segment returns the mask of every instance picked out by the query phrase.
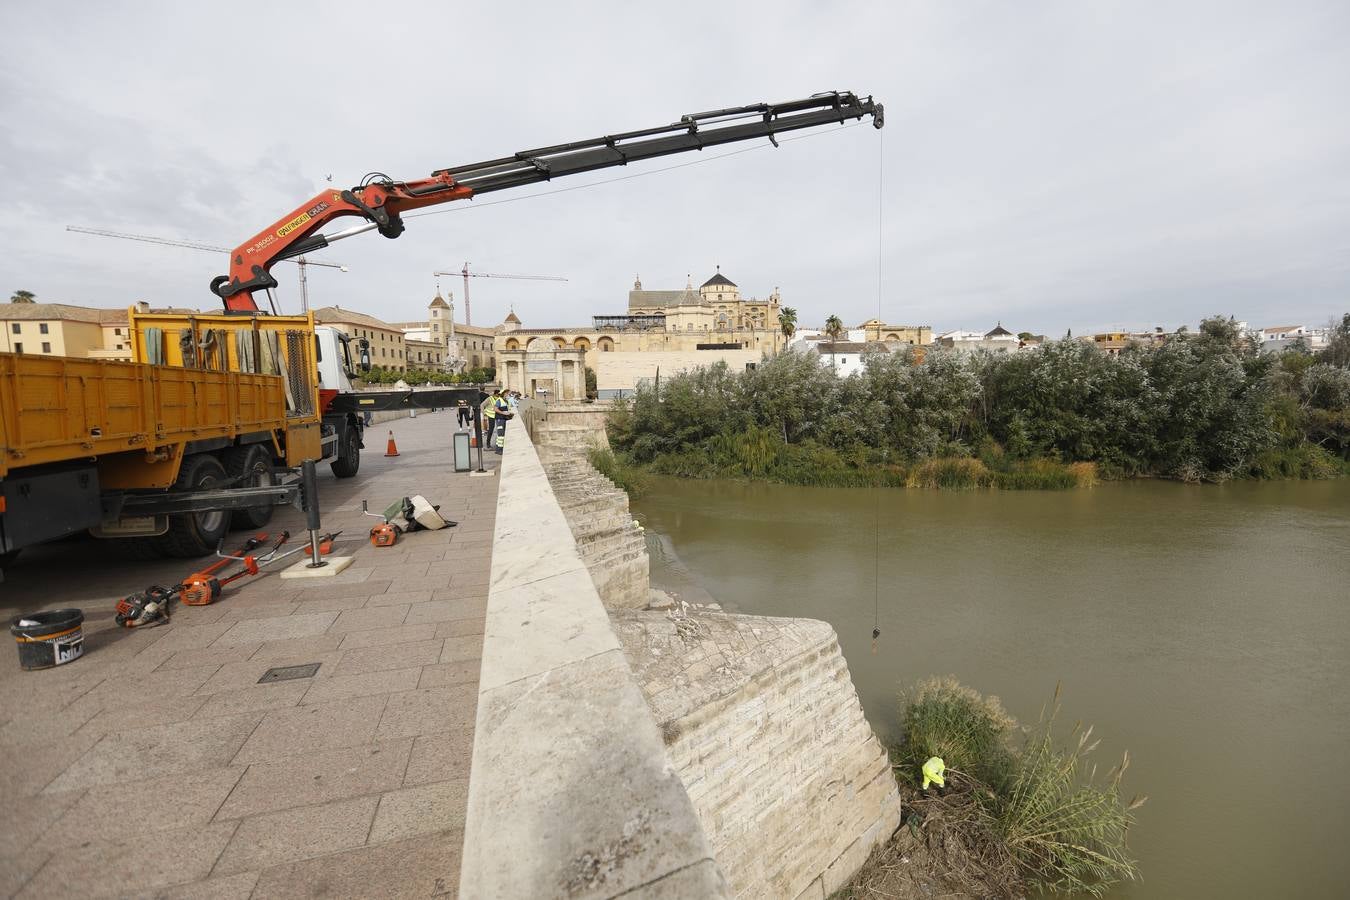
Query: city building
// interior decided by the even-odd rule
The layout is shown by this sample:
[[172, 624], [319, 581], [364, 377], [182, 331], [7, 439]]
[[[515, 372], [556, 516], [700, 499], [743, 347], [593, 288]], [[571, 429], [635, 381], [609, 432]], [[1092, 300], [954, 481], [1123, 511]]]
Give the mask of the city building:
[[[123, 361], [132, 361], [132, 344], [129, 325], [129, 317], [126, 309], [98, 309], [101, 331], [101, 347], [96, 350], [89, 350], [86, 355], [90, 357]], [[138, 307], [149, 310], [149, 303], [137, 303]]]
[[1000, 322], [988, 332], [978, 332], [959, 330], [950, 331], [937, 336], [936, 345], [962, 353], [973, 353], [981, 350], [996, 353], [1014, 352], [1022, 348], [1022, 343], [1016, 335], [1003, 327]]
[[805, 345], [805, 352], [818, 354], [821, 364], [832, 369], [840, 377], [846, 377], [863, 371], [865, 356], [873, 354], [884, 354], [892, 352], [892, 347], [886, 343], [877, 341], [843, 341], [833, 342], [827, 340], [811, 342]]
[[718, 271], [696, 290], [689, 280], [683, 290], [645, 290], [639, 277], [628, 294], [628, 310], [619, 314], [593, 316], [590, 326], [527, 329], [513, 311], [497, 329], [495, 351], [498, 358], [498, 379], [510, 385], [512, 367], [525, 367], [527, 354], [554, 348], [581, 351], [582, 366], [594, 370], [600, 398], [622, 395], [658, 377], [721, 361], [738, 370], [782, 349], [783, 338], [778, 321], [781, 298], [776, 288], [766, 299], [744, 298], [737, 285]]
[[363, 338], [369, 341], [370, 360], [373, 367], [379, 367], [387, 370], [404, 371], [408, 368], [406, 355], [407, 350], [404, 332], [400, 327], [365, 314], [335, 306], [313, 309], [316, 323], [331, 326], [355, 338]]
[[405, 341], [406, 361], [409, 369], [440, 371], [444, 369], [447, 349], [444, 344], [429, 340], [423, 340], [412, 337], [409, 333], [405, 332]]
[[[11, 304], [0, 305], [0, 352], [7, 352], [127, 361], [132, 360], [132, 347], [127, 310], [88, 307], [70, 304], [48, 303]], [[178, 308], [157, 310], [187, 315], [197, 311]], [[135, 305], [144, 312], [152, 311], [150, 305], [142, 300]]]
[[1132, 343], [1134, 339], [1132, 334], [1128, 332], [1107, 332], [1092, 335], [1092, 340], [1097, 348], [1108, 355], [1116, 356]]
[[720, 265], [716, 272], [695, 291], [690, 280], [683, 290], [645, 290], [638, 276], [628, 295], [628, 316], [597, 317], [619, 324], [626, 318], [657, 317], [666, 331], [685, 334], [702, 332], [706, 334], [744, 337], [746, 332], [753, 334], [766, 331], [781, 335], [778, 319], [780, 297], [776, 288], [767, 299], [742, 298], [739, 287], [720, 272]]
[[496, 368], [494, 341], [497, 329], [466, 325], [454, 321], [454, 299], [452, 291], [446, 299], [438, 292], [428, 306], [428, 317], [426, 321], [396, 323], [408, 339], [436, 343], [442, 348], [440, 368], [452, 372], [462, 372], [478, 368]]
[[881, 342], [889, 344], [907, 344], [915, 346], [923, 346], [933, 342], [932, 326], [924, 325], [904, 325], [884, 324], [879, 319], [873, 318], [863, 323], [859, 328], [863, 335], [858, 339], [870, 342]]
[[89, 357], [90, 351], [103, 350], [103, 331], [100, 319], [101, 310], [74, 305], [54, 303], [11, 303], [0, 306], [0, 325], [4, 334], [0, 339], [0, 352], [79, 357]]
[[1330, 338], [1330, 330], [1326, 328], [1313, 328], [1302, 325], [1282, 325], [1263, 328], [1259, 331], [1260, 348], [1261, 352], [1279, 352], [1299, 344], [1314, 352], [1326, 348]]

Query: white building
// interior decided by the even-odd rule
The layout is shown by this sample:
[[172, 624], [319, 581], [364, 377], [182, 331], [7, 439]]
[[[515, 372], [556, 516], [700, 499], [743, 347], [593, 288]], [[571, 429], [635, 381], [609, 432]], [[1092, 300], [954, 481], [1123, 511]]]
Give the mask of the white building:
[[890, 353], [891, 349], [887, 344], [879, 342], [813, 340], [809, 338], [803, 342], [789, 345], [789, 349], [807, 353], [818, 357], [821, 365], [832, 370], [840, 377], [846, 378], [853, 374], [863, 371], [865, 356], [880, 353]]
[[963, 353], [971, 353], [981, 350], [996, 353], [1014, 352], [1022, 348], [1022, 343], [1015, 334], [1003, 328], [1000, 321], [995, 328], [987, 332], [957, 330], [938, 335], [934, 342], [939, 346]]
[[1312, 328], [1302, 325], [1283, 325], [1264, 328], [1258, 332], [1261, 352], [1280, 352], [1301, 341], [1312, 351], [1318, 351], [1326, 347], [1330, 339], [1329, 328]]

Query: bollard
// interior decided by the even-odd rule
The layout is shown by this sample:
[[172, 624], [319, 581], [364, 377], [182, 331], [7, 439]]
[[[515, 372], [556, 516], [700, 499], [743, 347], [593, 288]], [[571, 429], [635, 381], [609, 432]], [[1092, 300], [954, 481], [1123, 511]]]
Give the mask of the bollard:
[[320, 512], [318, 498], [316, 463], [312, 460], [306, 460], [302, 465], [302, 489], [304, 494], [307, 528], [309, 533], [311, 561], [306, 567], [312, 569], [324, 567], [327, 563], [322, 558], [319, 536], [320, 522]]

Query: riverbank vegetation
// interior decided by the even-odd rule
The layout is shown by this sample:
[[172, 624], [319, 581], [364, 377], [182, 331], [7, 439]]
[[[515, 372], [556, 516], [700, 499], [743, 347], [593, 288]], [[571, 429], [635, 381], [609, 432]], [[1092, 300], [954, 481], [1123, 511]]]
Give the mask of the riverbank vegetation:
[[[878, 850], [836, 898], [931, 896], [934, 892], [977, 897], [1019, 897], [1035, 889], [1099, 896], [1113, 883], [1138, 876], [1126, 842], [1133, 814], [1145, 799], [1121, 800], [1121, 780], [1129, 765], [1128, 754], [1101, 779], [1088, 759], [1100, 742], [1092, 739], [1092, 729], [1075, 725], [1062, 739], [1057, 733], [1059, 690], [1038, 724], [1023, 731], [994, 697], [983, 697], [951, 678], [925, 680], [901, 698], [902, 740], [890, 750], [906, 816], [893, 840]], [[922, 789], [921, 765], [935, 755], [946, 763], [945, 785]]]
[[588, 452], [588, 461], [596, 471], [607, 478], [632, 498], [640, 497], [646, 492], [650, 480], [646, 472], [639, 467], [627, 463], [609, 448], [591, 448]]
[[1176, 336], [1161, 344], [1132, 346], [1111, 357], [1091, 343], [1067, 338], [1021, 353], [963, 355], [930, 347], [918, 365], [909, 351], [869, 356], [861, 372], [841, 379], [807, 353], [784, 353], [742, 373], [720, 364], [675, 375], [617, 405], [609, 420], [609, 438], [620, 463], [681, 477], [741, 477], [792, 484], [1031, 488], [1089, 486], [1099, 478], [1161, 476], [1192, 482], [1252, 478], [1325, 478], [1350, 473], [1350, 317], [1347, 313], [1327, 349], [1315, 355], [1299, 345], [1279, 353], [1260, 353], [1229, 318], [1206, 319], [1197, 334]]

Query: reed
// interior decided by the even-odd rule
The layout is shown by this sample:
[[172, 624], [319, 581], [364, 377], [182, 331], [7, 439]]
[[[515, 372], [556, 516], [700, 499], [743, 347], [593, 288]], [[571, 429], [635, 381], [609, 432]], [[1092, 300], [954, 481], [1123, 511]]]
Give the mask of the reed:
[[996, 475], [979, 459], [967, 457], [945, 457], [922, 461], [910, 469], [906, 483], [909, 488], [921, 487], [951, 490], [965, 490], [995, 486], [997, 480]]
[[994, 794], [990, 805], [995, 829], [1026, 878], [1053, 892], [1103, 894], [1112, 883], [1137, 877], [1137, 865], [1128, 853], [1127, 836], [1134, 819], [1132, 814], [1147, 798], [1136, 797], [1127, 805], [1120, 801], [1120, 782], [1129, 765], [1128, 751], [1100, 782], [1088, 758], [1101, 742], [1092, 740], [1093, 729], [1077, 723], [1069, 733], [1067, 746], [1061, 746], [1054, 733], [1060, 709], [1058, 685], [1050, 712], [1029, 735], [1019, 753], [1008, 786]]

